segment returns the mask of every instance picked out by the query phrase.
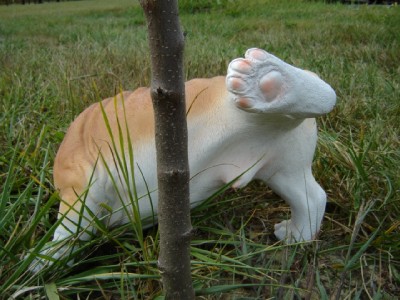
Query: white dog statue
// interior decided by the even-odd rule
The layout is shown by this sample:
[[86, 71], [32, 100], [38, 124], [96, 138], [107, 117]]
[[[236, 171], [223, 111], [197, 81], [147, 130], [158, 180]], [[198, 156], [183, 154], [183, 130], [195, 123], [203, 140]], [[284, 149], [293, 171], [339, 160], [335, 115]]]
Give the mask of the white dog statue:
[[[233, 188], [242, 188], [254, 179], [262, 180], [288, 203], [291, 209], [291, 218], [275, 225], [275, 234], [278, 239], [288, 242], [312, 240], [320, 228], [326, 204], [326, 194], [313, 177], [311, 167], [317, 140], [317, 131], [315, 118], [331, 111], [335, 105], [336, 97], [334, 90], [314, 73], [294, 67], [261, 49], [252, 48], [247, 51], [244, 58], [235, 59], [229, 65], [226, 77], [216, 77], [208, 79], [194, 79], [186, 82], [186, 104], [187, 108], [189, 163], [192, 176], [190, 183], [190, 205], [195, 206], [218, 190], [221, 186], [234, 180]], [[154, 119], [149, 88], [142, 87], [132, 92], [124, 92], [115, 97], [102, 101], [103, 111], [99, 103], [93, 104], [77, 117], [70, 127], [57, 153], [54, 166], [54, 182], [62, 200], [59, 211], [59, 225], [55, 231], [53, 241], [58, 242], [74, 235], [83, 241], [89, 240], [96, 231], [93, 221], [94, 215], [109, 227], [128, 222], [132, 215], [132, 199], [128, 196], [133, 184], [123, 180], [118, 157], [129, 157], [126, 129], [128, 127], [133, 149], [135, 182], [141, 220], [145, 220], [157, 213], [157, 193], [156, 154], [154, 136]], [[56, 260], [65, 257], [70, 247], [66, 244], [60, 248], [48, 247], [40, 252]], [[48, 262], [38, 258], [31, 266], [34, 271], [39, 271]], [[120, 147], [119, 121], [125, 145]], [[117, 145], [118, 153], [113, 148], [113, 143]], [[112, 131], [113, 141], [108, 130]], [[127, 171], [132, 177], [132, 170]]]

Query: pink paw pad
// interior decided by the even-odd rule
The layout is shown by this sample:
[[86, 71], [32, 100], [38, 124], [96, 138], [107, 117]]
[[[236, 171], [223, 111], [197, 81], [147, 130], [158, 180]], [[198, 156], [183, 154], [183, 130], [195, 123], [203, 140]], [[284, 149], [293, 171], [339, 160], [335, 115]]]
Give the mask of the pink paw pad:
[[233, 60], [230, 65], [230, 68], [240, 73], [246, 74], [250, 74], [252, 72], [252, 68], [251, 64], [248, 60], [240, 58]]
[[245, 57], [247, 58], [251, 58], [255, 60], [261, 61], [265, 61], [268, 57], [268, 54], [263, 50], [255, 48], [254, 48], [246, 51]]
[[246, 108], [251, 108], [253, 105], [252, 101], [250, 99], [242, 97], [243, 98], [240, 98], [236, 99], [236, 105], [240, 106], [240, 107], [245, 109]]
[[235, 77], [230, 77], [227, 81], [227, 83], [230, 89], [234, 90], [238, 92], [244, 91], [246, 88], [246, 84], [242, 79]]
[[259, 83], [259, 86], [263, 94], [266, 98], [266, 101], [270, 101], [274, 100], [279, 93], [280, 93], [283, 82], [282, 75], [278, 72], [273, 71], [262, 77]]

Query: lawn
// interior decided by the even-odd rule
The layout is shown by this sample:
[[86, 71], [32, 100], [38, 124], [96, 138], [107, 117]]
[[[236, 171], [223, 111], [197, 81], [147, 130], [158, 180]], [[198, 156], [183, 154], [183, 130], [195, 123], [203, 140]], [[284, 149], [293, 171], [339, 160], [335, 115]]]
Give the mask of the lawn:
[[[263, 48], [290, 63], [317, 73], [337, 91], [338, 103], [333, 112], [319, 119], [319, 141], [314, 166], [315, 177], [328, 193], [327, 212], [317, 241], [307, 244], [283, 245], [273, 237], [273, 224], [287, 216], [289, 208], [263, 184], [256, 182], [239, 191], [226, 190], [193, 212], [192, 221], [196, 230], [192, 243], [192, 275], [198, 299], [396, 299], [400, 292], [400, 152], [400, 30], [400, 6], [344, 5], [312, 1], [235, 0], [199, 1], [182, 0], [180, 18], [186, 35], [185, 70], [187, 79], [225, 74], [229, 60], [242, 56], [248, 47]], [[150, 66], [144, 15], [136, 0], [86, 1], [0, 6], [0, 298], [7, 299], [113, 299], [152, 299], [161, 296], [160, 276], [157, 269], [158, 237], [157, 228], [148, 229], [140, 239], [133, 235], [129, 225], [104, 231], [88, 244], [80, 245], [82, 252], [72, 267], [65, 268], [57, 264], [35, 275], [27, 273], [28, 263], [24, 258], [30, 249], [37, 249], [50, 239], [57, 212], [58, 195], [52, 184], [52, 166], [55, 154], [71, 121], [88, 105], [119, 92], [150, 84]]]

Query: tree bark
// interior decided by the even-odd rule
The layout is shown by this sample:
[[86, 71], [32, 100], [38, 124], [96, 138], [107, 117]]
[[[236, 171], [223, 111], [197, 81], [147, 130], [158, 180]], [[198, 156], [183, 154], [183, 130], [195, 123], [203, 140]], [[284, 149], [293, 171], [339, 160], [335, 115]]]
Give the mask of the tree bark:
[[188, 148], [183, 63], [184, 38], [179, 21], [177, 0], [139, 0], [146, 16], [151, 57], [152, 74], [151, 93], [155, 117], [155, 138], [157, 154], [158, 192], [159, 197], [158, 214], [160, 237], [160, 251], [158, 265], [162, 278], [164, 293], [167, 299], [194, 299], [194, 291], [192, 285], [190, 263], [190, 242], [192, 230], [190, 216], [189, 189], [189, 179]]

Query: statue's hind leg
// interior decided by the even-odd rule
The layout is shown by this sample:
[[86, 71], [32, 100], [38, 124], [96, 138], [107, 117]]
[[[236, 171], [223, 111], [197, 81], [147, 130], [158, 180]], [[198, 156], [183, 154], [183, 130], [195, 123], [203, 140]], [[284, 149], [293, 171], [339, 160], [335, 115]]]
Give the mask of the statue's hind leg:
[[46, 266], [51, 266], [55, 261], [65, 260], [65, 263], [71, 265], [73, 262], [73, 255], [76, 249], [73, 244], [79, 241], [86, 241], [90, 240], [95, 232], [94, 218], [96, 218], [93, 205], [89, 205], [94, 201], [89, 201], [89, 196], [86, 192], [79, 194], [71, 188], [64, 190], [58, 215], [58, 222], [59, 224], [55, 230], [52, 241], [47, 243], [39, 253], [32, 263], [30, 269], [34, 272], [38, 272]]
[[276, 57], [261, 49], [252, 48], [247, 51], [244, 58], [238, 58], [234, 60], [229, 64], [227, 72], [226, 83], [227, 88], [233, 95], [234, 102], [238, 108], [252, 112], [257, 112], [273, 114], [280, 114], [289, 115], [295, 118], [308, 118], [322, 115], [330, 111], [334, 106], [336, 101], [336, 97], [335, 93], [329, 85], [322, 80], [314, 73], [300, 69], [288, 64]]

